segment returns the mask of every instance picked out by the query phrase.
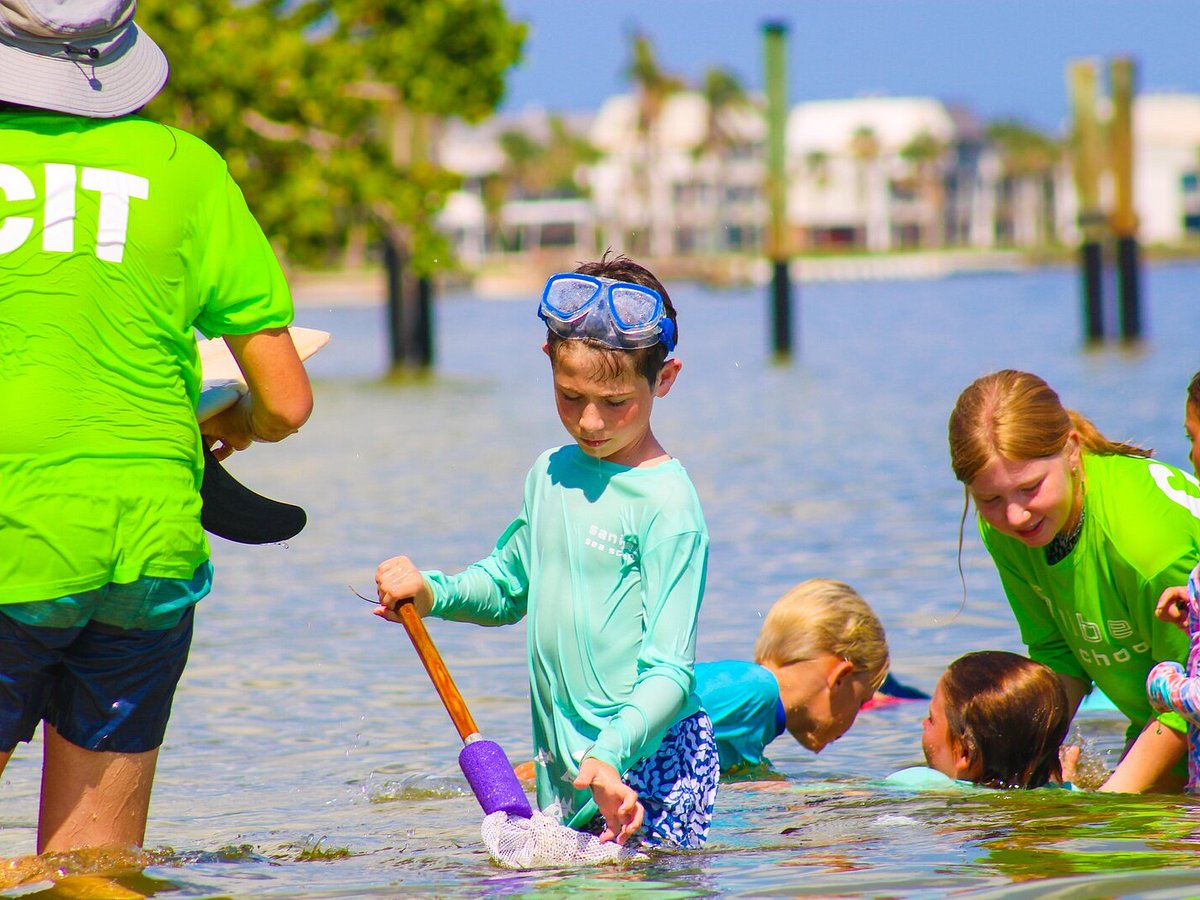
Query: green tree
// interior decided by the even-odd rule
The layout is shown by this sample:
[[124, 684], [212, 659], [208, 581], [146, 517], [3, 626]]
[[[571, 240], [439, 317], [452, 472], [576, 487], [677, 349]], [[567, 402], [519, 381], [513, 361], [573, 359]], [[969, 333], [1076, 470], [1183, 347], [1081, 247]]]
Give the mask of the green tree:
[[1019, 244], [1043, 244], [1053, 240], [1053, 190], [1055, 172], [1062, 158], [1062, 145], [1036, 129], [1014, 120], [1001, 120], [990, 123], [986, 129], [986, 136], [999, 155], [1003, 182], [1002, 198], [1012, 198], [1001, 204], [1000, 216], [1010, 222], [1010, 239]]
[[945, 146], [927, 131], [921, 131], [900, 149], [899, 155], [912, 169], [923, 213], [928, 225], [920, 229], [921, 244], [926, 247], [938, 247], [943, 241], [944, 189], [941, 179], [940, 163], [945, 152]]
[[636, 134], [638, 151], [633, 161], [634, 190], [639, 200], [643, 220], [640, 224], [645, 241], [630, 235], [631, 249], [639, 253], [665, 254], [668, 250], [665, 243], [669, 236], [661, 225], [669, 216], [667, 208], [670, 198], [654, 190], [654, 175], [661, 152], [659, 126], [664, 107], [670, 95], [684, 89], [684, 79], [667, 72], [660, 66], [651, 40], [644, 32], [635, 31], [630, 34], [630, 60], [624, 72], [635, 88], [637, 105]]
[[289, 261], [304, 264], [329, 263], [342, 251], [348, 233], [365, 223], [376, 236], [399, 247], [417, 271], [427, 274], [448, 264], [448, 249], [433, 227], [433, 218], [459, 180], [432, 162], [426, 146], [437, 118], [455, 116], [474, 122], [491, 113], [503, 95], [505, 73], [518, 59], [526, 27], [508, 20], [500, 0], [247, 0], [141, 0], [138, 20], [162, 46], [173, 66], [168, 88], [147, 108], [147, 115], [192, 131], [222, 153], [261, 223]]
[[852, 133], [848, 149], [855, 163], [856, 177], [856, 189], [859, 211], [863, 218], [862, 238], [861, 243], [868, 249], [883, 249], [873, 245], [872, 224], [872, 184], [876, 181], [882, 148], [880, 140], [873, 128], [867, 125], [859, 125]]
[[731, 126], [731, 120], [737, 113], [750, 107], [750, 101], [738, 77], [728, 70], [721, 68], [708, 68], [703, 77], [700, 91], [706, 102], [705, 130], [700, 143], [695, 149], [696, 158], [711, 157], [714, 164], [713, 195], [709, 225], [711, 249], [719, 251], [726, 249], [723, 226], [726, 220], [726, 170], [729, 157], [739, 139], [736, 129]]

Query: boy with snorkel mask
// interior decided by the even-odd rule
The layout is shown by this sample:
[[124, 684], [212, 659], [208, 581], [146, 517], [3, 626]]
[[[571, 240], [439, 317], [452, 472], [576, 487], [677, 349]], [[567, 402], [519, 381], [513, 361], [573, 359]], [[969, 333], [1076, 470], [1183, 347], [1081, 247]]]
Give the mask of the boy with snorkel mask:
[[606, 254], [601, 260], [549, 278], [537, 312], [548, 328], [544, 349], [551, 362], [556, 409], [574, 443], [544, 452], [528, 473], [521, 512], [504, 532], [491, 555], [456, 575], [420, 570], [404, 555], [384, 561], [377, 569], [378, 616], [398, 622], [397, 606], [412, 601], [420, 614], [486, 625], [507, 624], [526, 617], [538, 806], [571, 827], [599, 832], [602, 840], [626, 841], [642, 828], [644, 845], [696, 849], [706, 841], [719, 778], [719, 761], [711, 723], [693, 690], [696, 625], [705, 583], [709, 538], [698, 498], [683, 466], [666, 452], [651, 430], [653, 400], [666, 396], [681, 371], [680, 360], [668, 357], [677, 340], [676, 314], [667, 292], [653, 274], [628, 258]]

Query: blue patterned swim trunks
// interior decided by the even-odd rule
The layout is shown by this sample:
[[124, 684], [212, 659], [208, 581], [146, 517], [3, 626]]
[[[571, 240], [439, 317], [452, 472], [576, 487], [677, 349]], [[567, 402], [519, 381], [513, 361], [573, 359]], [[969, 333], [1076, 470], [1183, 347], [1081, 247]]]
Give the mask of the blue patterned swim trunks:
[[663, 848], [700, 849], [706, 842], [714, 808], [720, 774], [719, 761], [712, 722], [706, 712], [700, 711], [678, 722], [669, 729], [656, 753], [631, 769], [624, 779], [638, 794], [645, 811], [643, 829], [638, 839], [646, 846]]

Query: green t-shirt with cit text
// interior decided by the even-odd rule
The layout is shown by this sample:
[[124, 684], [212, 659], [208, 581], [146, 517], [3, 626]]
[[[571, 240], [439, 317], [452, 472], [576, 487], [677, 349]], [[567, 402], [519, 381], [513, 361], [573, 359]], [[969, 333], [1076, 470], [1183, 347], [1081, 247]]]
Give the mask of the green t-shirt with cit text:
[[194, 330], [208, 335], [243, 334], [290, 324], [294, 309], [279, 263], [218, 153], [186, 132], [133, 116], [104, 121], [30, 110], [0, 112], [0, 604], [50, 599], [144, 576], [189, 578], [210, 552], [199, 521], [202, 460], [195, 408], [202, 383]]
[[[1135, 735], [1153, 717], [1144, 683], [1151, 666], [1163, 660], [1185, 663], [1190, 642], [1186, 633], [1154, 616], [1157, 601], [1165, 588], [1184, 585], [1200, 557], [1200, 483], [1191, 475], [1153, 459], [1084, 453], [1085, 516], [1078, 543], [1065, 558], [1049, 566], [1043, 548], [1031, 548], [998, 532], [980, 518], [980, 532], [995, 563], [1030, 656], [1060, 673], [1095, 683], [1130, 721], [1129, 735]], [[1171, 712], [1157, 718], [1178, 731], [1186, 730], [1182, 718]]]

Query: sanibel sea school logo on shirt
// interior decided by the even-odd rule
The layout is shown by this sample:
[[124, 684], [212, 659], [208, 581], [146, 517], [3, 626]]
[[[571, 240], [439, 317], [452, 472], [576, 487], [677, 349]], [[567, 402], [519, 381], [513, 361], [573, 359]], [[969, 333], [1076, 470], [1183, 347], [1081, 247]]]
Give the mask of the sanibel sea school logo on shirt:
[[635, 560], [637, 542], [635, 537], [628, 537], [621, 534], [604, 529], [596, 525], [590, 525], [584, 540], [585, 546], [613, 556], [621, 555], [624, 564], [630, 564]]
[[1051, 616], [1057, 620], [1063, 629], [1079, 636], [1083, 642], [1103, 646], [1089, 648], [1080, 646], [1074, 649], [1082, 664], [1100, 667], [1106, 667], [1126, 665], [1134, 660], [1134, 656], [1149, 653], [1150, 643], [1140, 641], [1130, 646], [1114, 645], [1109, 640], [1125, 641], [1134, 636], [1135, 632], [1131, 622], [1121, 619], [1106, 619], [1102, 622], [1090, 621], [1077, 611], [1069, 612], [1062, 609], [1037, 585], [1031, 585], [1034, 592], [1044, 601]]
[[[75, 251], [78, 190], [88, 191], [99, 195], [96, 229], [92, 242], [96, 257], [109, 262], [122, 263], [127, 236], [131, 199], [147, 200], [149, 196], [149, 179], [116, 170], [47, 162], [43, 167], [42, 230], [42, 250], [49, 252], [69, 253]], [[23, 246], [33, 233], [36, 223], [34, 217], [6, 215], [4, 200], [10, 203], [37, 200], [38, 196], [34, 181], [23, 171], [12, 165], [0, 163], [0, 254], [6, 254]]]

